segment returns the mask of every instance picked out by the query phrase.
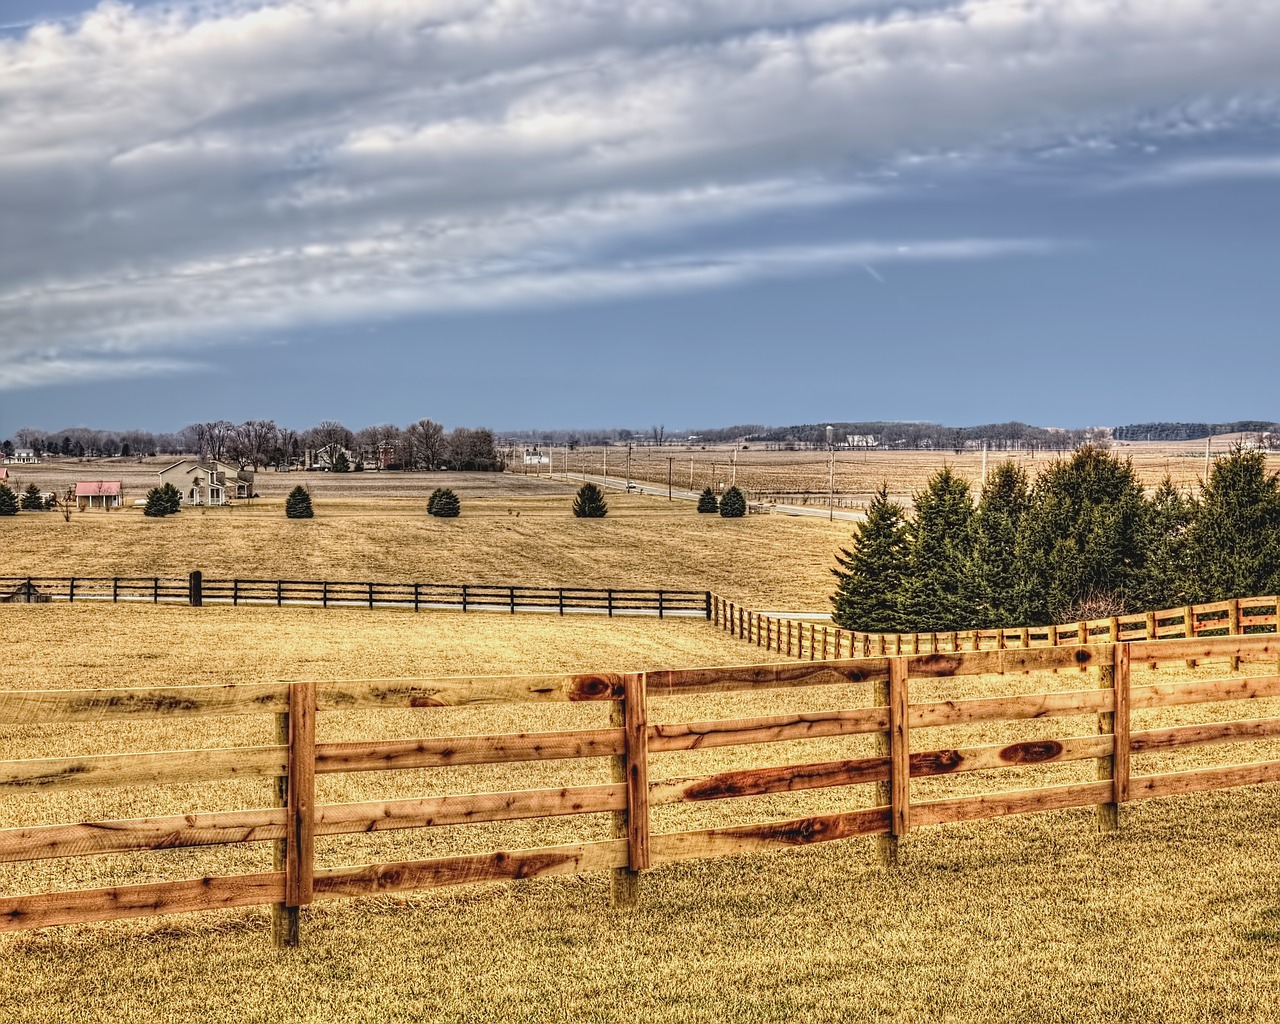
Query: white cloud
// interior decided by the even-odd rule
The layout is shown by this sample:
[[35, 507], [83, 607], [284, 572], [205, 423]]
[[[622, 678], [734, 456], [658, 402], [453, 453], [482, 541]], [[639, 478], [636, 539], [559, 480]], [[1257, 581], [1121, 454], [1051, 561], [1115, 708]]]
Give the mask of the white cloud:
[[204, 364], [192, 361], [165, 359], [105, 359], [24, 357], [17, 360], [0, 364], [0, 391], [29, 389], [55, 384], [80, 383], [95, 383], [109, 380], [188, 373], [206, 369]]
[[1240, 156], [1202, 157], [1170, 161], [1122, 177], [1116, 185], [1122, 188], [1139, 187], [1192, 185], [1216, 182], [1280, 179], [1280, 155], [1250, 155]]
[[[50, 380], [57, 371], [212, 336], [378, 312], [572, 301], [892, 259], [881, 244], [699, 256], [698, 227], [879, 195], [893, 168], [1050, 148], [1104, 149], [1115, 136], [1201, 133], [1275, 114], [1280, 93], [1280, 5], [1271, 0], [862, 0], [673, 0], [642, 4], [585, 0], [282, 0], [137, 10], [109, 3], [77, 23], [38, 26], [0, 45], [0, 361], [31, 368], [22, 379]], [[992, 258], [1039, 242], [935, 241], [916, 247], [914, 259]]]

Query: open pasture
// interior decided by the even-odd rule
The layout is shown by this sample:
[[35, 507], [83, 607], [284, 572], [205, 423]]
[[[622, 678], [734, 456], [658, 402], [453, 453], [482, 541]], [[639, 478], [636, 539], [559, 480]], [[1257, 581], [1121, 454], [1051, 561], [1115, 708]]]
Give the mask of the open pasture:
[[188, 508], [168, 519], [148, 519], [134, 509], [73, 513], [69, 523], [56, 513], [23, 513], [0, 522], [0, 576], [184, 576], [197, 567], [211, 577], [265, 578], [715, 590], [772, 610], [824, 609], [831, 589], [834, 551], [849, 540], [849, 526], [771, 515], [732, 520], [697, 514], [690, 502], [609, 493], [609, 516], [598, 521], [573, 518], [569, 493], [471, 497], [464, 488], [474, 477], [490, 483], [520, 479], [511, 475], [465, 474], [459, 484], [463, 512], [457, 520], [434, 519], [425, 514], [426, 491], [419, 497], [316, 498], [313, 520], [286, 520], [281, 498], [223, 508]]
[[[754, 499], [789, 504], [827, 506], [830, 464], [827, 451], [772, 451], [753, 443], [734, 452], [731, 446], [672, 445], [634, 448], [630, 460], [631, 479], [666, 486], [669, 460], [673, 487], [698, 490], [710, 486], [718, 492], [734, 481]], [[922, 490], [930, 476], [945, 465], [976, 488], [981, 478], [983, 456], [979, 450], [840, 450], [835, 453], [834, 488], [838, 507], [864, 508], [884, 482], [894, 500], [910, 505], [914, 494]], [[1140, 481], [1151, 490], [1167, 475], [1180, 487], [1194, 489], [1203, 477], [1205, 441], [1182, 442], [1120, 442], [1112, 449], [1122, 457], [1130, 457]], [[583, 472], [600, 475], [606, 464], [604, 448], [582, 448], [569, 452], [560, 447], [553, 452], [551, 480], [580, 479]], [[1033, 478], [1057, 459], [1070, 454], [1061, 452], [991, 451], [987, 457], [989, 469], [1002, 460], [1014, 461]], [[628, 462], [626, 448], [610, 447], [606, 453], [610, 478], [626, 479]], [[1236, 437], [1215, 437], [1212, 451], [1225, 454]], [[1280, 453], [1271, 453], [1267, 459], [1272, 470], [1280, 470]], [[549, 479], [544, 466], [542, 479]]]
[[[1098, 836], [1091, 809], [929, 829], [905, 837], [898, 870], [873, 868], [872, 840], [855, 839], [788, 853], [661, 867], [642, 878], [640, 907], [627, 913], [607, 909], [608, 878], [598, 874], [314, 906], [304, 912], [305, 947], [286, 954], [269, 948], [265, 910], [77, 927], [5, 938], [0, 944], [0, 1008], [32, 1021], [115, 1020], [161, 1011], [168, 1020], [459, 1020], [922, 1020], [1270, 1020], [1279, 995], [1280, 891], [1274, 866], [1280, 823], [1274, 786], [1128, 804], [1120, 833]], [[5, 688], [322, 678], [655, 668], [742, 661], [742, 647], [701, 623], [309, 610], [29, 606], [0, 610]], [[28, 792], [3, 800], [3, 826], [267, 805], [264, 779], [213, 784]], [[608, 834], [607, 814], [319, 839], [317, 856], [327, 865], [547, 844]], [[601, 704], [442, 708], [320, 716], [319, 740], [593, 727], [606, 715]], [[602, 759], [321, 777], [320, 803], [607, 781]], [[104, 726], [13, 727], [1, 737], [9, 757], [266, 742], [260, 716]], [[263, 869], [270, 851], [256, 845], [11, 865], [3, 871], [6, 892], [142, 881], [161, 870], [169, 877]], [[844, 810], [871, 802], [866, 785], [654, 808], [654, 832]], [[867, 685], [651, 699], [651, 723], [868, 705]], [[865, 735], [653, 755], [651, 779], [867, 754]], [[916, 780], [914, 800], [1092, 779], [1091, 760], [1018, 769]], [[1095, 673], [913, 681], [914, 701], [1090, 687]], [[930, 729], [929, 746], [1092, 734], [1094, 718], [1084, 717]], [[1133, 771], [1143, 773], [1280, 756], [1280, 742], [1254, 742], [1138, 756]], [[1280, 713], [1280, 701], [1260, 699], [1243, 712], [1213, 705], [1135, 713], [1134, 728]], [[1134, 662], [1134, 684], [1226, 675], [1225, 663], [1151, 672]]]

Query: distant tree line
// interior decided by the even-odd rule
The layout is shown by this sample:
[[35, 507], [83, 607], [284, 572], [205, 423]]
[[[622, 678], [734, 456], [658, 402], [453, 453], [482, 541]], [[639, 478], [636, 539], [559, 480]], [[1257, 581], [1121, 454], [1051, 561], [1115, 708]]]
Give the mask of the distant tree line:
[[238, 423], [222, 420], [194, 423], [172, 434], [137, 431], [113, 432], [81, 428], [49, 432], [24, 427], [0, 444], [6, 457], [17, 447], [33, 449], [40, 457], [92, 458], [191, 455], [237, 463], [241, 468], [281, 467], [303, 465], [307, 453], [329, 448], [341, 454], [340, 464], [353, 472], [367, 469], [440, 470], [497, 470], [504, 467], [492, 430], [460, 427], [450, 431], [428, 418], [402, 428], [391, 424], [366, 427], [354, 432], [337, 421], [326, 421], [302, 431], [278, 425], [272, 420], [255, 419]]
[[1267, 421], [1235, 421], [1224, 423], [1159, 422], [1126, 425], [1114, 428], [1113, 435], [1116, 440], [1131, 441], [1179, 441], [1205, 439], [1216, 435], [1238, 433], [1275, 434], [1280, 436], [1280, 424]]
[[1070, 451], [1085, 443], [1105, 444], [1111, 434], [1107, 428], [1062, 429], [1037, 427], [1018, 422], [962, 427], [952, 427], [930, 423], [868, 422], [839, 422], [773, 427], [746, 425], [701, 430], [697, 434], [699, 441], [721, 443], [736, 441], [820, 449], [827, 447], [827, 427], [832, 426], [833, 443], [844, 446], [848, 436], [873, 437], [875, 448], [917, 448], [962, 451], [986, 446], [992, 451], [1027, 450]]
[[1148, 498], [1129, 463], [1096, 446], [1085, 446], [1049, 468], [1032, 485], [1023, 469], [1010, 462], [998, 464], [975, 502], [968, 483], [945, 468], [933, 476], [909, 513], [881, 488], [856, 531], [853, 546], [838, 553], [833, 618], [842, 627], [872, 632], [923, 632], [1060, 623], [1280, 591], [1280, 479], [1266, 471], [1264, 454], [1239, 447], [1215, 462], [1207, 482], [1194, 495], [1181, 493], [1167, 477]]

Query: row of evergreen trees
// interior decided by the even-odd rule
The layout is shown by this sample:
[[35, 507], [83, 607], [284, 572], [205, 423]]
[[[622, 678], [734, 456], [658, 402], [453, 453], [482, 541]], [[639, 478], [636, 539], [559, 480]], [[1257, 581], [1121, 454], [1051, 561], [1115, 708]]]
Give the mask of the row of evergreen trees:
[[1167, 477], [1148, 498], [1129, 463], [1097, 447], [1083, 446], [1068, 459], [1057, 461], [1034, 482], [1011, 461], [998, 465], [975, 503], [968, 484], [945, 467], [930, 480], [910, 516], [881, 489], [855, 533], [853, 547], [839, 552], [833, 619], [842, 627], [873, 632], [938, 631], [1061, 622], [1280, 591], [1280, 479], [1267, 472], [1263, 453], [1237, 448], [1217, 462], [1197, 495], [1182, 494]]

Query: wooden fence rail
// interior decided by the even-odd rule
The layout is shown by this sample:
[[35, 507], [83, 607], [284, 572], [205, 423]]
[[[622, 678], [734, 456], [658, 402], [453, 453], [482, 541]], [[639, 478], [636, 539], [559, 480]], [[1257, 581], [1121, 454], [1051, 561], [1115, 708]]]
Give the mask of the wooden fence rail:
[[868, 633], [844, 629], [812, 619], [796, 619], [757, 612], [712, 593], [708, 618], [719, 628], [751, 644], [797, 659], [815, 661], [998, 649], [1071, 646], [1087, 644], [1276, 633], [1280, 602], [1276, 596], [1251, 597], [1056, 625], [891, 634]]
[[[864, 658], [813, 665], [793, 663], [629, 674], [592, 674], [0, 692], [0, 726], [265, 714], [278, 715], [277, 745], [219, 750], [152, 752], [0, 761], [0, 795], [81, 788], [253, 777], [282, 780], [279, 805], [220, 812], [0, 829], [0, 863], [240, 843], [273, 843], [277, 856], [273, 871], [0, 898], [0, 931], [267, 904], [275, 906], [273, 934], [281, 945], [299, 942], [298, 908], [317, 900], [476, 882], [602, 870], [615, 873], [615, 898], [627, 902], [644, 869], [685, 860], [779, 849], [858, 836], [880, 836], [880, 857], [892, 863], [899, 836], [927, 826], [1036, 811], [1095, 805], [1103, 829], [1118, 825], [1117, 808], [1132, 800], [1280, 781], [1280, 760], [1150, 775], [1133, 774], [1132, 755], [1198, 745], [1280, 737], [1280, 717], [1248, 718], [1134, 731], [1132, 710], [1280, 697], [1280, 674], [1132, 687], [1129, 665], [1193, 657], [1278, 658], [1276, 637], [1258, 636]], [[610, 727], [557, 732], [328, 743], [315, 742], [315, 716], [357, 709], [445, 707], [499, 701], [611, 701]], [[550, 847], [325, 868], [314, 865], [317, 837], [589, 813], [614, 813], [614, 838]], [[587, 757], [612, 757], [618, 769], [610, 783], [317, 806], [315, 775]], [[877, 787], [873, 805], [830, 814], [671, 833], [651, 831], [651, 806], [863, 784]], [[651, 723], [647, 697], [868, 683], [870, 706], [717, 721]], [[675, 778], [650, 778], [652, 754], [814, 737], [873, 735], [883, 737], [876, 755], [830, 762], [779, 765]], [[1079, 760], [1098, 761], [1099, 781], [925, 801], [912, 797], [911, 779]], [[1097, 714], [1101, 733], [933, 750], [921, 730], [967, 723], [1040, 719]], [[911, 681], [979, 674], [1076, 673], [1080, 688], [983, 698], [912, 702]]]
[[370, 581], [314, 581], [210, 578], [195, 570], [186, 577], [0, 577], [0, 600], [89, 601], [208, 604], [421, 609], [456, 609], [464, 611], [535, 612], [566, 614], [585, 614], [710, 617], [711, 599], [709, 592], [668, 589], [542, 587], [484, 584], [391, 583]]

